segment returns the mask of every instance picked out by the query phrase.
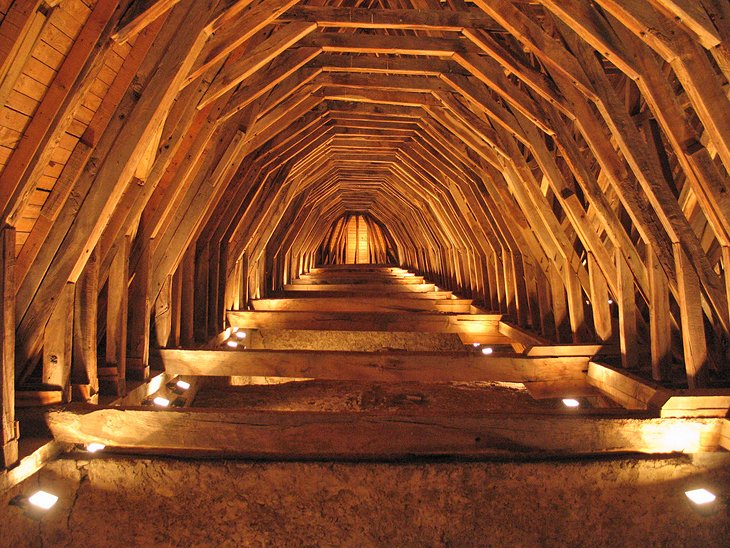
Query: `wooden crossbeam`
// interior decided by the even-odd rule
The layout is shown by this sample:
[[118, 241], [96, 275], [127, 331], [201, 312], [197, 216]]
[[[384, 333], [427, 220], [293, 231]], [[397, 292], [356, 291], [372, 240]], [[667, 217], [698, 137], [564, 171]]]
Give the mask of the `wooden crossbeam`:
[[370, 381], [402, 382], [406, 381], [429, 382], [477, 381], [523, 382], [584, 380], [589, 357], [534, 358], [519, 356], [484, 355], [480, 353], [460, 352], [357, 352], [248, 349], [244, 351], [162, 349], [154, 356], [169, 374], [178, 375], [235, 376], [255, 376]]
[[47, 421], [56, 441], [84, 444], [94, 441], [103, 443], [108, 447], [162, 455], [230, 456], [271, 459], [363, 459], [437, 456], [490, 457], [568, 456], [630, 453], [659, 454], [679, 451], [691, 453], [717, 449], [722, 419], [654, 419], [637, 416], [600, 416], [570, 415], [566, 413], [536, 414], [485, 413], [459, 416], [383, 415], [340, 413], [229, 411], [214, 409], [148, 410], [141, 408], [102, 408], [80, 404], [47, 413]]
[[304, 311], [313, 312], [318, 311], [347, 312], [410, 312], [423, 311], [461, 313], [470, 313], [472, 299], [419, 299], [406, 296], [392, 297], [382, 297], [374, 295], [367, 297], [317, 297], [315, 293], [312, 297], [291, 299], [282, 298], [274, 299], [253, 299], [251, 303], [255, 311]]
[[453, 315], [413, 313], [353, 313], [331, 312], [263, 312], [229, 311], [227, 315], [228, 321], [232, 327], [259, 329], [331, 330], [358, 331], [390, 331], [444, 333], [467, 333], [473, 335], [483, 335], [493, 344], [508, 344], [512, 340], [499, 333], [500, 314], [471, 314]]

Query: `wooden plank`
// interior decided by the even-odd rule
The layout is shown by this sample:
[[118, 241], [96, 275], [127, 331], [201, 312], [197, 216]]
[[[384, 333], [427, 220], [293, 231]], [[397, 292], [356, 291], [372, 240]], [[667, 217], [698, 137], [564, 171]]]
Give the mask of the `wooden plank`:
[[15, 419], [15, 361], [14, 357], [15, 343], [15, 284], [14, 273], [15, 251], [15, 228], [5, 226], [0, 232], [0, 389], [0, 468], [8, 468], [16, 463], [18, 459], [18, 424]]
[[70, 401], [71, 392], [69, 383], [71, 373], [73, 329], [73, 321], [75, 284], [68, 282], [56, 301], [54, 309], [44, 334], [42, 365], [42, 384], [49, 386], [56, 387], [63, 392], [65, 401]]
[[[128, 311], [129, 263], [130, 237], [126, 236], [114, 259], [109, 272], [107, 302], [105, 368], [116, 368], [116, 373], [112, 379], [100, 379], [107, 383], [111, 384], [113, 394], [120, 396], [126, 392], [127, 338]], [[100, 377], [104, 376], [100, 370]]]
[[669, 391], [667, 400], [661, 407], [660, 417], [727, 417], [730, 409], [730, 392], [726, 389], [698, 389], [694, 390], [683, 390]]
[[588, 253], [588, 269], [590, 281], [590, 299], [593, 316], [594, 327], [597, 339], [602, 342], [607, 342], [611, 340], [612, 336], [612, 324], [609, 301], [610, 295], [609, 295], [607, 282], [597, 262], [593, 253]]
[[689, 388], [702, 388], [706, 386], [708, 373], [708, 352], [704, 327], [704, 316], [701, 305], [701, 291], [699, 279], [693, 265], [679, 243], [675, 243], [673, 247], [675, 259], [679, 292], [678, 299], [680, 310], [685, 369]]
[[584, 379], [589, 357], [534, 358], [518, 356], [486, 356], [479, 353], [458, 352], [357, 352], [248, 349], [244, 351], [204, 350], [182, 350], [162, 349], [154, 357], [163, 365], [166, 372], [174, 375], [253, 376], [399, 382], [407, 381], [430, 382], [472, 381], [526, 382]]
[[372, 283], [374, 284], [288, 284], [284, 285], [283, 290], [287, 292], [319, 292], [370, 293], [396, 293], [400, 294], [419, 293], [434, 292], [436, 286], [430, 283], [422, 284], [411, 284], [405, 285]]
[[[228, 411], [212, 409], [157, 410], [110, 408], [73, 404], [64, 409], [48, 412], [47, 421], [55, 439], [62, 442], [85, 444], [95, 440], [109, 447], [161, 454], [178, 454], [276, 459], [363, 459], [426, 456], [460, 456], [465, 457], [506, 456], [591, 455], [621, 453], [663, 454], [677, 451], [691, 453], [717, 449], [722, 419], [660, 419], [589, 416], [581, 416], [565, 412], [549, 414], [520, 414], [488, 413], [447, 417], [337, 413]], [[671, 435], [676, 429], [687, 433], [681, 439]]]
[[650, 337], [652, 368], [652, 376], [654, 380], [661, 381], [667, 374], [672, 358], [671, 338], [672, 332], [672, 319], [669, 301], [668, 279], [651, 246], [647, 246], [648, 261], [647, 270], [649, 276], [650, 292], [649, 297]]
[[54, 440], [50, 440], [30, 454], [20, 459], [16, 466], [9, 470], [0, 471], [0, 493], [6, 493], [12, 488], [18, 485], [38, 472], [48, 463], [54, 460], [60, 455], [73, 447], [69, 444], [58, 442]]
[[501, 315], [474, 314], [464, 315], [385, 313], [285, 312], [263, 312], [229, 311], [227, 315], [229, 324], [234, 327], [260, 329], [336, 330], [351, 331], [390, 331], [415, 332], [484, 334], [503, 340], [507, 345], [510, 341], [509, 337], [499, 336], [499, 324]]
[[617, 248], [615, 252], [617, 279], [617, 304], [619, 311], [619, 339], [621, 350], [621, 358], [622, 366], [627, 369], [638, 367], [638, 356], [637, 313], [635, 296], [634, 279], [621, 249]]
[[404, 312], [429, 311], [459, 313], [470, 313], [472, 299], [418, 299], [403, 295], [399, 297], [382, 297], [375, 295], [371, 297], [334, 297], [322, 298], [315, 296], [306, 298], [290, 299], [257, 299], [250, 301], [255, 311], [307, 311], [311, 312], [320, 311], [324, 312], [329, 311], [336, 312], [340, 311], [361, 312]]
[[202, 75], [219, 62], [223, 60], [236, 49], [241, 46], [257, 33], [289, 8], [298, 2], [298, 0], [261, 0], [250, 6], [237, 18], [210, 36], [193, 69], [185, 81], [184, 86]]
[[139, 34], [143, 29], [178, 3], [181, 0], [144, 0], [131, 3], [119, 22], [117, 31], [112, 35], [112, 39], [118, 43], [123, 44]]
[[261, 68], [267, 63], [309, 34], [317, 28], [316, 24], [310, 23], [291, 23], [274, 33], [267, 39], [238, 60], [225, 66], [218, 74], [200, 103], [199, 108], [203, 108], [222, 96], [241, 82]]
[[525, 355], [532, 357], [563, 356], [563, 357], [576, 356], [581, 356], [594, 357], [599, 355], [610, 356], [619, 355], [619, 349], [617, 345], [595, 344], [565, 344], [563, 345], [547, 345], [533, 346], [526, 350]]
[[77, 401], [89, 401], [93, 404], [98, 396], [99, 388], [97, 366], [97, 323], [99, 284], [99, 266], [98, 255], [96, 251], [91, 256], [82, 275], [76, 284], [74, 307], [73, 345], [71, 378], [72, 390], [72, 398]]
[[591, 361], [588, 368], [587, 382], [627, 409], [647, 409], [651, 406], [658, 407], [656, 402], [662, 398], [662, 393], [658, 387], [653, 387], [637, 377], [624, 371], [620, 371], [599, 363]]

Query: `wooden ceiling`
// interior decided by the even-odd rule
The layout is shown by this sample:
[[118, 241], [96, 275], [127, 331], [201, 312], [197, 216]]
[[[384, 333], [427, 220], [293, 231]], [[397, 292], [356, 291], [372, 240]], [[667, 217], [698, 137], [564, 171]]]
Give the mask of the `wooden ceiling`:
[[5, 305], [6, 335], [15, 323], [15, 379], [23, 383], [47, 357], [57, 325], [79, 308], [81, 289], [100, 299], [104, 320], [86, 319], [106, 331], [106, 352], [124, 352], [109, 341], [124, 331], [130, 362], [146, 360], [150, 314], [164, 309], [181, 286], [194, 288], [183, 312], [201, 341], [223, 329], [226, 309], [245, 309], [247, 300], [269, 294], [313, 266], [338, 221], [349, 214], [362, 214], [392, 239], [399, 263], [513, 318], [522, 327], [563, 342], [620, 342], [624, 366], [643, 369], [656, 380], [698, 387], [728, 382], [730, 223], [730, 6], [726, 0], [474, 0], [256, 0], [45, 0], [3, 0], [0, 30], [0, 205], [5, 225], [6, 265], [15, 258], [14, 279], [5, 290], [15, 305]]

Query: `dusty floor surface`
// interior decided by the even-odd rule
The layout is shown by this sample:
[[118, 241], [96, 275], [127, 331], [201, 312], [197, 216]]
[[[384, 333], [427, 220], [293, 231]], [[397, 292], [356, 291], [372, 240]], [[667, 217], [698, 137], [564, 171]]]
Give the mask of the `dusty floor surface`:
[[[280, 463], [220, 462], [100, 457], [89, 461], [66, 458], [54, 462], [34, 477], [0, 497], [0, 546], [90, 547], [171, 546], [441, 546], [727, 546], [730, 530], [727, 506], [704, 517], [690, 508], [682, 492], [690, 486], [707, 481], [722, 493], [730, 493], [730, 454], [709, 455], [712, 460], [693, 465], [690, 458], [639, 460], [626, 458], [608, 461], [498, 463]], [[60, 495], [59, 504], [39, 521], [30, 518], [6, 503], [16, 493], [28, 493], [39, 486]]]
[[525, 389], [509, 388], [485, 382], [427, 384], [414, 382], [388, 383], [313, 380], [281, 384], [225, 387], [221, 386], [210, 386], [202, 388], [196, 395], [194, 407], [244, 408], [253, 410], [350, 412], [359, 411], [382, 413], [433, 414], [444, 414], [464, 412], [494, 411], [509, 409], [514, 412], [557, 408], [561, 404], [556, 400], [534, 400]]

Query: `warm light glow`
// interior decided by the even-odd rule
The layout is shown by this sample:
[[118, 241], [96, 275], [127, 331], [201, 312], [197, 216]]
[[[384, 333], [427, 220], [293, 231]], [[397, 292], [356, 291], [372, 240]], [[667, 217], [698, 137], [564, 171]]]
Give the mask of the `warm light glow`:
[[613, 300], [611, 299], [609, 299], [608, 302], [609, 305], [613, 304]]
[[41, 509], [47, 510], [54, 506], [58, 499], [58, 497], [54, 495], [41, 490], [35, 493], [28, 498], [29, 503]]
[[493, 353], [493, 349], [491, 347], [487, 347], [482, 349], [482, 353], [485, 355], [489, 355]]
[[476, 342], [474, 344], [473, 342], [473, 347], [479, 347], [480, 345], [480, 343]]
[[170, 401], [164, 397], [158, 396], [153, 399], [154, 404], [162, 407], [166, 407], [170, 405]]
[[578, 400], [570, 398], [562, 399], [562, 403], [567, 407], [569, 407], [574, 408], [579, 407], [580, 404]]
[[713, 493], [703, 488], [688, 491], [686, 491], [685, 494], [694, 504], [701, 505], [708, 504], [716, 500], [716, 497]]
[[245, 339], [247, 335], [246, 336], [246, 332], [242, 331], [238, 331], [237, 333], [236, 331], [236, 337], [239, 339]]
[[93, 443], [89, 443], [86, 447], [86, 450], [91, 453], [95, 453], [103, 450], [106, 446], [103, 444], [96, 442], [91, 442]]
[[176, 382], [176, 386], [181, 389], [184, 390], [190, 389], [191, 384], [183, 380], [179, 380]]
[[228, 347], [233, 348], [237, 348], [238, 344], [237, 341], [231, 340], [230, 340], [226, 343]]

